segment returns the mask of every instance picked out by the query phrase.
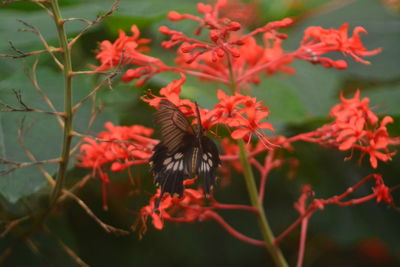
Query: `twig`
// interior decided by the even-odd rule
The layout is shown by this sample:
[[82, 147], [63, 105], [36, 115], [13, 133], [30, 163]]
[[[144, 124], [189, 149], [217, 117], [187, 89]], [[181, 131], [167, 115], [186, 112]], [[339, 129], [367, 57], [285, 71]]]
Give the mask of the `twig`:
[[4, 238], [12, 229], [22, 222], [25, 221], [31, 217], [29, 216], [25, 216], [20, 218], [19, 218], [6, 223], [5, 222], [4, 231], [0, 233], [0, 238]]
[[54, 105], [48, 97], [43, 91], [40, 86], [37, 79], [36, 72], [37, 66], [39, 61], [40, 60], [36, 59], [32, 67], [32, 73], [30, 74], [28, 69], [25, 69], [25, 72], [29, 78], [32, 84], [41, 97], [44, 101], [50, 108], [55, 114], [59, 114], [59, 116], [56, 116], [56, 118], [62, 129], [63, 127], [64, 129], [64, 123], [61, 117], [64, 117], [64, 113], [61, 113], [57, 111]]
[[63, 189], [63, 193], [67, 195], [77, 202], [89, 216], [93, 219], [108, 233], [113, 233], [117, 235], [126, 235], [130, 234], [130, 232], [122, 229], [117, 228], [107, 224], [100, 220], [86, 204], [86, 203], [74, 194], [68, 191], [64, 190]]
[[[91, 114], [86, 130], [87, 134], [91, 129], [95, 120], [98, 115], [102, 110], [102, 106], [98, 108], [96, 108], [96, 95], [93, 95], [92, 98], [92, 103]], [[71, 150], [71, 155], [73, 155], [79, 148], [82, 144], [84, 141], [83, 137], [82, 139], [81, 137], [79, 140]], [[75, 131], [73, 134], [75, 135]]]
[[43, 228], [46, 233], [47, 233], [54, 238], [57, 242], [64, 250], [75, 262], [78, 265], [82, 267], [89, 267], [89, 265], [82, 260], [75, 252], [62, 241], [61, 240], [59, 237], [52, 233], [48, 227], [46, 226], [43, 227]]
[[6, 103], [0, 100], [0, 105], [4, 106], [7, 109], [1, 109], [0, 112], [31, 112], [40, 113], [58, 116], [61, 116], [62, 114], [55, 112], [46, 111], [38, 109], [31, 108], [29, 107], [23, 102], [21, 92], [14, 89], [12, 89], [17, 99], [17, 100], [21, 106], [22, 107], [16, 107]]
[[[44, 46], [46, 50], [50, 55], [61, 70], [65, 69], [64, 68], [64, 65], [60, 62], [54, 54], [53, 52], [54, 50], [50, 47], [45, 39], [41, 33], [37, 28], [30, 24], [22, 20], [18, 19], [16, 20], [18, 21], [30, 29], [28, 30], [19, 30], [22, 31], [31, 32], [37, 35], [41, 41]], [[62, 51], [64, 50], [62, 48], [58, 48]]]
[[105, 71], [99, 71], [95, 70], [92, 70], [88, 71], [75, 71], [70, 74], [74, 76], [79, 75], [88, 75], [97, 74], [95, 75], [100, 74], [111, 75], [115, 72]]
[[78, 103], [73, 106], [72, 111], [74, 113], [76, 113], [79, 108], [92, 96], [96, 94], [101, 88], [107, 84], [110, 84], [112, 80], [120, 71], [119, 69], [114, 72], [112, 72], [102, 81], [87, 95], [81, 99]]
[[17, 169], [26, 167], [34, 165], [41, 165], [60, 162], [60, 158], [51, 159], [39, 161], [25, 162], [17, 162], [9, 160], [2, 158], [0, 158], [0, 164], [12, 165], [15, 166], [7, 170], [0, 171], [0, 176], [6, 175], [16, 170]]
[[91, 28], [98, 23], [108, 16], [110, 16], [118, 7], [118, 0], [114, 0], [112, 7], [104, 14], [97, 17], [94, 21], [90, 21], [85, 19], [78, 18], [74, 18], [64, 19], [64, 22], [72, 21], [77, 20], [81, 21], [87, 24], [88, 24], [84, 29], [71, 40], [68, 44], [69, 48], [71, 48], [80, 37], [84, 34]]
[[[49, 52], [45, 49], [32, 51], [30, 52], [22, 52], [22, 51], [15, 48], [15, 47], [10, 40], [9, 42], [11, 47], [14, 51], [18, 51], [18, 55], [6, 54], [0, 54], [0, 57], [3, 57], [16, 59], [23, 58], [35, 55], [38, 55]], [[55, 52], [59, 52], [62, 51], [58, 48], [50, 48]]]
[[32, 2], [36, 3], [37, 5], [47, 12], [47, 14], [51, 17], [55, 16], [54, 15], [51, 10], [46, 7], [43, 3], [42, 1], [38, 0], [33, 0]]
[[[18, 141], [23, 151], [28, 158], [33, 162], [37, 162], [36, 158], [34, 156], [31, 152], [24, 144], [24, 128], [23, 124], [24, 120], [22, 120], [20, 124], [20, 126], [18, 130]], [[53, 178], [45, 169], [42, 165], [38, 164], [35, 166], [37, 166], [39, 170], [50, 185], [54, 185], [55, 183]]]
[[47, 258], [43, 256], [38, 247], [33, 241], [33, 240], [28, 237], [29, 236], [25, 236], [24, 239], [23, 239], [28, 248], [30, 248], [33, 253], [42, 261], [45, 266], [48, 266], [49, 264], [48, 260]]

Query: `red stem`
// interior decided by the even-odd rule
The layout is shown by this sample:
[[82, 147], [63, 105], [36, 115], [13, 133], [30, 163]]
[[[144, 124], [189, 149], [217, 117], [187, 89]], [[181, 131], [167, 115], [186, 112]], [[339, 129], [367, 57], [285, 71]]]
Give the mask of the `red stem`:
[[343, 202], [339, 201], [341, 200], [349, 195], [359, 188], [363, 184], [368, 180], [373, 178], [376, 179], [378, 174], [370, 174], [362, 179], [362, 180], [352, 187], [348, 188], [344, 193], [338, 196], [334, 196], [328, 199], [314, 199], [314, 200], [303, 214], [294, 222], [281, 234], [275, 239], [275, 244], [278, 244], [292, 231], [302, 222], [305, 217], [311, 217], [314, 212], [318, 209], [323, 209], [325, 205], [334, 204], [341, 206], [357, 205], [368, 201], [376, 197], [376, 193], [373, 193], [367, 196], [361, 198], [349, 200], [350, 201]]
[[242, 234], [237, 231], [232, 227], [220, 216], [216, 213], [212, 211], [205, 211], [204, 214], [203, 214], [205, 218], [208, 218], [216, 220], [223, 228], [233, 236], [238, 239], [242, 241], [253, 245], [260, 246], [265, 246], [265, 242], [251, 238], [246, 236]]
[[307, 235], [307, 231], [309, 219], [309, 217], [305, 217], [302, 221], [301, 230], [300, 242], [298, 256], [297, 263], [296, 267], [301, 267], [303, 263], [305, 248], [306, 239]]
[[251, 206], [243, 205], [228, 204], [224, 204], [216, 202], [213, 202], [211, 206], [217, 209], [237, 210], [243, 210], [252, 212], [257, 213], [257, 209]]

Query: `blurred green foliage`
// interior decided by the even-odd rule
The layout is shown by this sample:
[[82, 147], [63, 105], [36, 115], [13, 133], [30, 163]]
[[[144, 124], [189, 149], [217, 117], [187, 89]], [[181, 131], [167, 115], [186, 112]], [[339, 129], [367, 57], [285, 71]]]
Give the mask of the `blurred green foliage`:
[[[364, 96], [368, 96], [379, 115], [393, 115], [397, 124], [390, 127], [392, 135], [400, 135], [400, 48], [400, 15], [376, 0], [340, 1], [245, 1], [259, 3], [256, 15], [259, 24], [289, 16], [298, 17], [298, 22], [287, 31], [289, 37], [285, 44], [287, 49], [296, 48], [306, 26], [337, 27], [348, 21], [351, 29], [357, 26], [364, 26], [370, 34], [362, 36], [368, 49], [383, 47], [383, 53], [370, 58], [371, 66], [351, 63], [346, 71], [326, 69], [303, 62], [294, 62], [296, 74], [265, 77], [259, 85], [254, 87], [252, 93], [269, 106], [271, 111], [270, 119], [279, 134], [292, 135], [318, 127], [324, 121], [330, 108], [337, 102], [340, 90], [350, 94], [360, 87]], [[106, 233], [74, 203], [66, 202], [60, 211], [50, 218], [49, 229], [73, 249], [84, 261], [93, 266], [233, 266], [238, 265], [265, 266], [270, 260], [264, 249], [246, 244], [233, 238], [214, 222], [201, 222], [191, 225], [168, 223], [161, 232], [150, 227], [143, 239], [139, 241], [135, 233], [127, 237], [116, 237]], [[305, 266], [396, 266], [400, 265], [399, 212], [382, 204], [368, 203], [354, 207], [329, 207], [313, 216], [309, 225], [309, 233], [305, 257]], [[297, 198], [301, 184], [311, 183], [318, 197], [328, 197], [340, 193], [366, 175], [375, 172], [366, 163], [359, 166], [355, 159], [343, 162], [347, 154], [308, 144], [297, 144], [293, 153], [286, 156], [299, 158], [300, 164], [294, 179], [287, 178], [287, 168], [273, 172], [268, 181], [265, 206], [269, 220], [276, 234], [281, 232], [298, 217], [292, 206]], [[97, 64], [93, 54], [99, 41], [115, 39], [119, 28], [128, 31], [132, 24], [138, 24], [144, 37], [153, 39], [151, 55], [172, 61], [174, 53], [162, 49], [159, 44], [163, 37], [158, 34], [158, 26], [166, 25], [190, 32], [192, 25], [174, 24], [164, 19], [169, 10], [196, 13], [195, 1], [173, 0], [165, 1], [159, 0], [137, 1], [122, 0], [118, 11], [99, 25], [91, 29], [77, 44], [73, 51], [74, 69], [87, 69], [89, 64]], [[106, 212], [101, 209], [101, 184], [93, 179], [79, 194], [98, 216], [112, 225], [128, 228], [133, 224], [141, 206], [145, 205], [154, 189], [147, 166], [134, 169], [134, 174], [140, 175], [143, 185], [139, 195], [131, 194], [137, 189], [130, 184], [127, 173], [121, 173], [114, 177], [108, 188], [110, 209]], [[54, 118], [46, 115], [13, 113], [0, 113], [0, 156], [19, 161], [28, 160], [18, 145], [17, 131], [22, 119], [30, 129], [24, 140], [38, 160], [56, 157], [60, 147], [60, 127]], [[174, 75], [161, 75], [154, 78], [141, 88], [117, 82], [111, 91], [105, 88], [99, 94], [99, 101], [105, 107], [92, 130], [93, 135], [100, 131], [105, 120], [121, 125], [140, 124], [152, 127], [152, 110], [139, 99], [149, 87], [155, 91], [178, 77]], [[18, 2], [0, 8], [0, 32], [3, 40], [0, 44], [0, 53], [12, 53], [6, 40], [11, 40], [16, 47], [24, 52], [43, 48], [35, 34], [17, 31], [26, 27], [15, 19], [20, 19], [37, 27], [52, 46], [57, 46], [57, 34], [51, 18], [32, 3]], [[46, 183], [34, 166], [0, 177], [0, 215], [2, 219], [28, 214], [41, 206], [42, 200], [48, 193]], [[62, 248], [55, 237], [45, 232], [37, 232], [32, 238], [41, 253], [35, 255], [23, 242], [16, 247], [4, 266], [71, 266], [75, 264]], [[44, 105], [24, 72], [33, 65], [33, 59], [12, 59], [0, 58], [0, 100], [15, 104], [12, 89], [20, 90], [26, 103], [40, 109]], [[58, 108], [62, 109], [62, 76], [48, 55], [40, 57], [37, 77], [42, 87]], [[63, 17], [81, 17], [91, 20], [111, 7], [111, 1], [87, 1], [69, 0], [61, 1]], [[202, 107], [210, 107], [216, 103], [215, 90], [221, 85], [204, 83], [189, 77], [183, 89], [183, 96], [196, 99]], [[239, 175], [234, 175], [230, 186], [216, 189], [216, 198], [225, 203], [249, 203], [244, 182]], [[235, 211], [221, 213], [231, 225], [250, 236], [259, 237], [255, 217]], [[388, 185], [397, 186], [400, 172], [400, 160], [395, 156], [393, 162], [379, 165], [377, 172], [382, 173]], [[85, 76], [74, 81], [74, 101], [86, 94], [96, 83], [96, 78]], [[293, 265], [297, 256], [298, 232], [293, 232], [282, 244], [284, 253]], [[90, 117], [90, 105], [86, 105], [75, 119], [75, 127], [83, 131]], [[88, 172], [71, 164], [67, 183], [72, 184]], [[67, 24], [68, 35], [73, 38], [85, 25], [76, 21]], [[14, 235], [0, 239], [0, 252], [15, 242]], [[56, 166], [49, 165], [46, 169], [52, 174]], [[372, 242], [370, 250], [366, 249], [365, 242]], [[395, 191], [395, 201], [399, 204], [399, 197]], [[371, 189], [365, 185], [364, 194]]]

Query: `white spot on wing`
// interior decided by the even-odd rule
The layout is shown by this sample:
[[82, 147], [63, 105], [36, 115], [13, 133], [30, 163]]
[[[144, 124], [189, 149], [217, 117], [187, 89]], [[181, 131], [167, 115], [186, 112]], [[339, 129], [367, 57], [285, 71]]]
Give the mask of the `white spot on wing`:
[[173, 171], [176, 171], [178, 169], [179, 161], [178, 161], [176, 162], [175, 162], [173, 167]]
[[171, 159], [173, 158], [169, 157], [165, 159], [163, 163], [163, 165], [169, 165], [169, 163], [173, 160]]
[[179, 162], [179, 166], [178, 168], [181, 172], [183, 169], [183, 160], [180, 160]]
[[174, 162], [170, 162], [166, 167], [167, 170], [172, 169], [172, 168], [174, 164]]
[[213, 165], [212, 160], [210, 159], [208, 159], [208, 164], [211, 168]]
[[183, 153], [177, 153], [174, 155], [174, 159], [178, 160], [179, 159], [183, 157]]

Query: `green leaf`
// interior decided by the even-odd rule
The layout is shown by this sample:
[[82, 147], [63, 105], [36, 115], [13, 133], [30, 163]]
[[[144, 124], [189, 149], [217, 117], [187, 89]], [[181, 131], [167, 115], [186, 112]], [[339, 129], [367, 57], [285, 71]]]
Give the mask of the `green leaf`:
[[[185, 13], [189, 12], [195, 14], [195, 3], [183, 0], [173, 0], [169, 1], [157, 0], [152, 1], [121, 1], [118, 11], [111, 17], [107, 18], [106, 23], [107, 26], [110, 31], [115, 34], [120, 28], [126, 32], [129, 31], [132, 25], [137, 25], [141, 31], [142, 30], [149, 27], [155, 23], [164, 20], [166, 24], [168, 24], [167, 17], [167, 13], [171, 11], [171, 7], [174, 7], [174, 10]], [[158, 26], [157, 28], [157, 34], [158, 32]], [[157, 6], [157, 8], [153, 7]]]
[[[20, 32], [19, 29], [30, 29], [17, 21], [18, 19], [30, 24], [37, 28], [42, 34], [47, 41], [55, 40], [58, 36], [54, 22], [50, 16], [49, 16], [42, 10], [34, 12], [29, 12], [9, 10], [5, 9], [6, 10], [0, 10], [0, 32], [2, 32], [2, 42], [0, 42], [0, 51], [8, 50], [6, 49], [10, 46], [6, 40], [11, 40], [16, 47], [21, 49], [33, 43], [39, 44], [40, 42], [39, 38], [34, 34], [30, 32]], [[62, 10], [62, 14], [63, 18], [68, 18], [72, 17], [77, 18], [84, 18], [90, 20], [94, 20], [99, 13], [109, 9], [112, 5], [112, 1], [99, 1], [95, 3], [87, 3], [65, 7]], [[87, 25], [79, 21], [72, 21], [65, 24], [67, 33], [72, 36], [72, 35], [77, 33], [87, 26]], [[51, 45], [57, 46], [57, 43], [50, 42]]]
[[324, 68], [320, 66], [313, 65], [307, 62], [296, 62], [292, 65], [296, 70], [296, 74], [287, 77], [288, 82], [294, 87], [306, 110], [308, 115], [312, 118], [319, 117], [326, 117], [333, 105], [334, 105], [338, 102], [339, 92], [342, 88], [341, 87], [343, 79], [338, 70]]
[[398, 61], [400, 57], [400, 50], [397, 48], [400, 47], [400, 16], [386, 9], [379, 1], [371, 0], [359, 0], [357, 1], [349, 1], [349, 4], [344, 4], [341, 8], [331, 9], [318, 16], [313, 17], [298, 24], [297, 28], [292, 28], [293, 32], [290, 33], [289, 38], [285, 45], [293, 49], [297, 47], [305, 29], [309, 26], [321, 26], [327, 28], [336, 28], [345, 23], [349, 23], [349, 35], [352, 36], [352, 32], [355, 27], [360, 26], [364, 27], [368, 32], [368, 34], [360, 34], [363, 43], [368, 50], [372, 50], [378, 48], [384, 48], [382, 53], [365, 58], [373, 64], [367, 66], [354, 61], [350, 56], [345, 59], [349, 62], [348, 69], [341, 71], [342, 75], [351, 79], [358, 78], [369, 80], [389, 81], [397, 78], [400, 74], [400, 68], [398, 68]]
[[[62, 140], [62, 129], [53, 115], [41, 114], [29, 112], [9, 112], [0, 114], [0, 157], [17, 162], [30, 162], [31, 160], [27, 157], [18, 141], [18, 131], [21, 127], [21, 121], [26, 131], [24, 137], [24, 145], [35, 157], [37, 161], [56, 158], [60, 155]], [[12, 204], [46, 187], [47, 182], [36, 166], [20, 168], [0, 178], [0, 196]], [[0, 99], [4, 102], [18, 107], [19, 105], [11, 88], [20, 90], [24, 103], [32, 108], [51, 111], [36, 91], [26, 76], [22, 73], [17, 73], [0, 82]], [[58, 111], [63, 111], [63, 92], [64, 84], [62, 75], [44, 68], [37, 71], [38, 82], [43, 91], [52, 102]], [[80, 76], [75, 78], [73, 83], [74, 103], [78, 102], [83, 96], [87, 95], [94, 86], [90, 76]], [[92, 113], [90, 100], [81, 107], [74, 118], [74, 129], [81, 133], [85, 133]], [[115, 121], [116, 116], [109, 108], [106, 112], [101, 114], [101, 120], [97, 120], [90, 133], [94, 133], [103, 128], [104, 122], [108, 120]], [[47, 172], [53, 175], [57, 168], [57, 163], [43, 165]], [[2, 170], [8, 170], [10, 166], [1, 165]], [[74, 166], [74, 157], [70, 161], [70, 167]], [[74, 137], [72, 146], [79, 140]]]
[[[0, 134], [2, 142], [1, 147], [1, 156], [6, 159], [18, 162], [29, 162], [30, 160], [25, 153], [18, 140], [18, 131], [24, 128], [24, 145], [35, 157], [37, 161], [50, 159], [58, 157], [60, 150], [61, 130], [56, 120], [52, 115], [48, 115], [29, 112], [12, 112], [8, 113], [1, 113], [1, 130]], [[0, 195], [5, 198], [8, 202], [15, 203], [22, 197], [27, 196], [39, 190], [46, 185], [46, 181], [36, 166], [29, 166], [31, 167], [20, 168], [4, 176], [0, 176]], [[43, 102], [24, 74], [20, 72], [0, 82], [0, 97], [3, 102], [11, 104], [18, 107], [19, 105], [14, 94], [11, 89], [14, 88], [20, 90], [24, 103], [31, 108], [40, 109], [49, 111], [49, 109]], [[56, 107], [59, 107], [62, 102], [62, 96], [60, 82], [54, 74], [48, 71], [37, 71], [38, 79], [41, 86]], [[53, 163], [44, 165], [44, 169], [51, 174], [56, 170], [57, 165]], [[12, 166], [8, 165], [2, 167], [4, 170]]]
[[270, 111], [269, 119], [274, 121], [286, 123], [299, 123], [303, 121], [306, 117], [306, 110], [299, 96], [296, 91], [296, 88], [286, 81], [278, 78], [269, 78], [267, 79], [263, 79], [261, 83], [257, 87], [253, 89], [253, 95], [257, 97], [258, 100], [261, 100], [269, 107]]
[[378, 114], [389, 115], [400, 115], [400, 105], [399, 107], [400, 99], [400, 85], [393, 86], [385, 86], [374, 88], [371, 90], [367, 90], [361, 91], [361, 97], [370, 97], [370, 106], [373, 107], [373, 111]]

